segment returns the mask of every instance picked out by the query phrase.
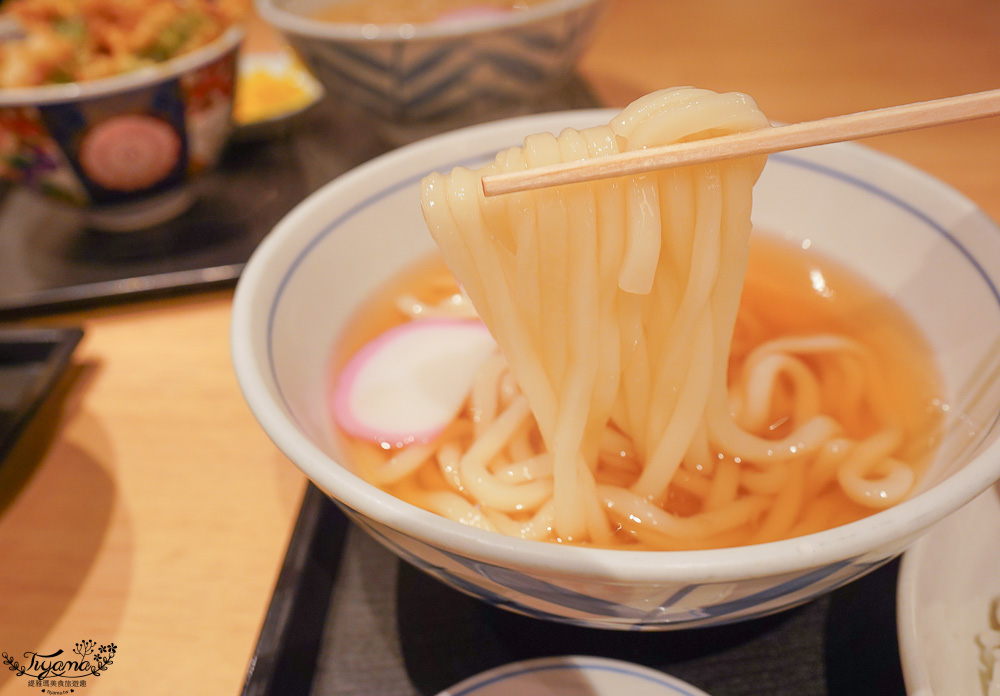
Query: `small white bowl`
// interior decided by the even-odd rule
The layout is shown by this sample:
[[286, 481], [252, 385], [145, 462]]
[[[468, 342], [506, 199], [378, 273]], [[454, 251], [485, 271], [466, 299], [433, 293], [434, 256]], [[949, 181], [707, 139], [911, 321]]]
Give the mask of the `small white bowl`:
[[[234, 118], [236, 125], [235, 139], [243, 141], [257, 141], [286, 134], [296, 118], [318, 103], [324, 95], [324, 89], [289, 50], [242, 54], [239, 63], [239, 74], [234, 111]], [[267, 91], [254, 84], [258, 79], [283, 85], [289, 91], [285, 101], [276, 102]]]
[[354, 475], [337, 444], [326, 402], [331, 347], [361, 300], [400, 269], [435, 249], [419, 212], [419, 179], [430, 171], [484, 163], [500, 148], [520, 144], [525, 134], [607, 123], [614, 111], [591, 110], [525, 117], [471, 127], [401, 148], [353, 170], [319, 190], [286, 216], [256, 250], [238, 283], [232, 317], [232, 351], [237, 376], [252, 411], [276, 444], [361, 527], [403, 558], [458, 589], [520, 613], [583, 625], [629, 629], [668, 629], [724, 623], [770, 614], [828, 592], [896, 557], [931, 524], [964, 505], [1000, 477], [1000, 450], [995, 423], [1000, 407], [1000, 388], [995, 377], [1000, 339], [1000, 229], [969, 201], [938, 181], [902, 163], [853, 144], [830, 146], [772, 156], [755, 190], [754, 224], [839, 260], [873, 282], [911, 314], [936, 354], [954, 412], [925, 491], [895, 507], [849, 525], [800, 538], [748, 547], [686, 552], [599, 550], [525, 541], [471, 529], [396, 500]]
[[702, 690], [660, 671], [624, 661], [598, 657], [572, 655], [536, 658], [503, 665], [473, 676], [442, 692], [436, 696], [507, 696], [513, 693], [534, 696], [554, 696], [573, 693], [596, 696], [710, 696]]
[[935, 526], [906, 552], [901, 563], [897, 597], [897, 618], [900, 653], [907, 693], [911, 696], [948, 696], [952, 694], [983, 695], [984, 691], [978, 636], [991, 628], [991, 618], [1000, 595], [1000, 483], [989, 489], [973, 501]]
[[529, 112], [533, 100], [557, 90], [570, 76], [577, 61], [598, 26], [598, 21], [610, 0], [553, 0], [500, 17], [492, 16], [422, 24], [350, 24], [317, 20], [313, 15], [331, 0], [254, 0], [258, 14], [282, 33], [324, 87], [344, 108], [363, 111], [366, 125], [377, 127], [386, 139], [399, 143], [473, 123]]

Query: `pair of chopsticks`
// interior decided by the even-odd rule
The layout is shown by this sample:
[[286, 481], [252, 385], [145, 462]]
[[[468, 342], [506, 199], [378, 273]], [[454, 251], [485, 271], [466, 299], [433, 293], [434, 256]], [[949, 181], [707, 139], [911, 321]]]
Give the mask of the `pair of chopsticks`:
[[483, 193], [488, 196], [636, 174], [674, 167], [770, 153], [907, 131], [1000, 115], [1000, 89], [941, 99], [896, 106], [671, 145], [634, 151], [574, 162], [535, 168], [517, 172], [482, 177]]

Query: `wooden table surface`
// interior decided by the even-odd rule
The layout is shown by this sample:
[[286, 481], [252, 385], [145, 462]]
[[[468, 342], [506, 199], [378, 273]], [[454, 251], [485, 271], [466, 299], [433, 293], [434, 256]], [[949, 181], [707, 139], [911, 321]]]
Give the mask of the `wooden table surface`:
[[[0, 652], [48, 654], [86, 639], [118, 646], [114, 664], [77, 694], [239, 694], [306, 480], [267, 439], [243, 402], [230, 365], [228, 337], [231, 291], [216, 291], [17, 322], [34, 326], [80, 325], [86, 332], [70, 370], [0, 471]], [[1000, 4], [995, 0], [802, 2], [798, 0], [617, 0], [580, 66], [604, 103], [618, 107], [645, 92], [679, 84], [751, 93], [771, 119], [789, 122], [1000, 87]], [[867, 143], [925, 170], [971, 198], [995, 219], [1000, 219], [1000, 118], [875, 139]], [[6, 669], [0, 671], [0, 696], [39, 693]]]

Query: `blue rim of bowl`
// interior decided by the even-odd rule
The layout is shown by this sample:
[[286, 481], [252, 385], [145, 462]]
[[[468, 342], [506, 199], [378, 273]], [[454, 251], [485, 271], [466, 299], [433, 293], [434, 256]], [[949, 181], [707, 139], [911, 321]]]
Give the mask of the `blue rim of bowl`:
[[194, 50], [158, 64], [111, 76], [90, 81], [22, 88], [0, 89], [0, 108], [36, 105], [37, 106], [98, 98], [142, 88], [171, 80], [182, 74], [211, 63], [239, 46], [245, 34], [243, 25], [233, 25], [211, 42]]
[[537, 22], [591, 5], [602, 4], [608, 0], [549, 0], [537, 6], [513, 12], [507, 17], [474, 18], [462, 19], [446, 22], [384, 24], [338, 23], [312, 19], [306, 16], [278, 8], [272, 0], [254, 0], [258, 14], [269, 23], [285, 32], [321, 39], [349, 42], [377, 42], [429, 40], [492, 32]]
[[[234, 340], [233, 355], [237, 375], [252, 411], [276, 444], [324, 490], [324, 478], [346, 484], [337, 500], [401, 534], [457, 552], [497, 562], [618, 581], [720, 581], [747, 576], [748, 568], [764, 568], [749, 575], [800, 573], [837, 563], [830, 572], [900, 538], [901, 534], [885, 520], [903, 515], [916, 521], [901, 536], [911, 538], [942, 517], [962, 506], [994, 481], [990, 459], [1000, 459], [1000, 441], [979, 450], [975, 457], [974, 475], [952, 476], [938, 483], [934, 489], [948, 505], [932, 505], [926, 491], [876, 515], [811, 535], [750, 546], [728, 548], [722, 560], [717, 550], [656, 552], [575, 547], [512, 538], [450, 522], [423, 510], [397, 500], [386, 500], [381, 491], [343, 467], [332, 470], [325, 464], [329, 457], [304, 436], [279, 385], [273, 357], [273, 323], [284, 289], [295, 270], [319, 243], [348, 218], [381, 197], [418, 181], [422, 174], [400, 180], [366, 197], [319, 230], [303, 245], [284, 272], [266, 314], [267, 364], [259, 366], [246, 345]], [[901, 199], [883, 188], [827, 164], [814, 163], [788, 152], [770, 156], [782, 163], [806, 168], [860, 188], [895, 205]], [[897, 159], [851, 142], [822, 147], [866, 155], [884, 164], [895, 164], [907, 177], [916, 177], [970, 206], [977, 214], [981, 210], [947, 184]], [[954, 246], [965, 259], [973, 260], [971, 253], [941, 224], [909, 203], [899, 207]], [[238, 284], [234, 306], [233, 338], [249, 327], [251, 293], [241, 294]], [[280, 396], [280, 407], [254, 396], [269, 391], [258, 371], [267, 371]], [[1000, 307], [1000, 292], [978, 261], [972, 265]], [[483, 128], [482, 124], [434, 137], [403, 148], [432, 147], [438, 139]], [[502, 148], [492, 147], [487, 151], [457, 159], [455, 165], [480, 163]], [[615, 111], [596, 109], [568, 113], [608, 119]], [[509, 119], [534, 125], [538, 118], [553, 117], [553, 113]], [[669, 569], [648, 560], [664, 554], [672, 558]], [[242, 277], [250, 278], [258, 272], [252, 256]], [[1000, 415], [981, 433], [982, 442], [996, 429]], [[390, 153], [355, 170], [355, 175], [396, 153]], [[271, 419], [290, 425], [290, 432], [269, 424]], [[271, 249], [266, 238], [259, 251]], [[318, 201], [323, 189], [312, 195]]]

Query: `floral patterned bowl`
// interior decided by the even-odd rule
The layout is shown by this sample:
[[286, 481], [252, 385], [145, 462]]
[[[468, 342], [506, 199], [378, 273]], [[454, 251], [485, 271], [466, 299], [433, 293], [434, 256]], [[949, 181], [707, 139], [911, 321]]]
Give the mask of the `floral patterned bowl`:
[[237, 55], [245, 31], [236, 25], [205, 46], [157, 65], [95, 81], [0, 90], [0, 177], [59, 201], [83, 208], [91, 226], [111, 230], [123, 230], [157, 224], [184, 211], [193, 201], [192, 179], [215, 164], [233, 128], [231, 115], [236, 81]]
[[531, 116], [470, 127], [400, 148], [369, 162], [323, 187], [288, 214], [258, 247], [241, 275], [234, 301], [231, 336], [234, 367], [247, 402], [269, 436], [308, 477], [336, 501], [356, 523], [400, 557], [459, 590], [514, 612], [586, 626], [634, 630], [665, 630], [726, 623], [762, 616], [807, 602], [873, 570], [898, 555], [933, 524], [972, 500], [1000, 475], [1000, 229], [967, 198], [910, 166], [853, 143], [771, 155], [754, 190], [753, 224], [841, 263], [874, 285], [909, 314], [929, 344], [941, 373], [948, 414], [937, 454], [917, 493], [902, 503], [855, 522], [807, 536], [743, 547], [673, 552], [615, 550], [575, 547], [513, 538], [460, 525], [395, 499], [356, 476], [333, 428], [328, 397], [332, 345], [371, 293], [402, 269], [436, 250], [419, 211], [419, 180], [429, 172], [484, 164], [503, 148], [520, 144], [526, 134], [605, 124], [616, 112], [594, 110]]

